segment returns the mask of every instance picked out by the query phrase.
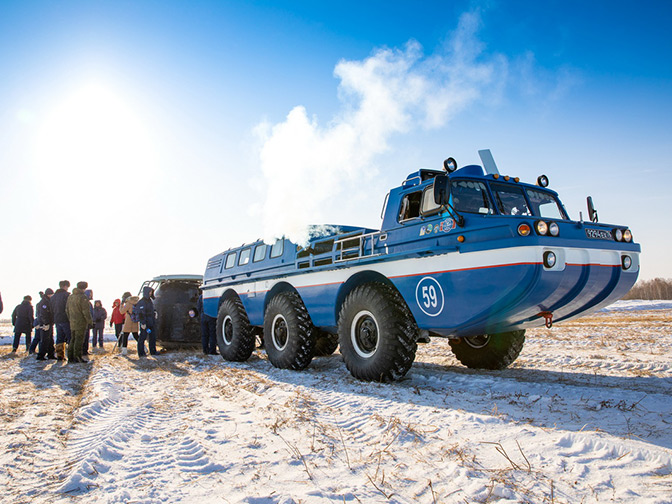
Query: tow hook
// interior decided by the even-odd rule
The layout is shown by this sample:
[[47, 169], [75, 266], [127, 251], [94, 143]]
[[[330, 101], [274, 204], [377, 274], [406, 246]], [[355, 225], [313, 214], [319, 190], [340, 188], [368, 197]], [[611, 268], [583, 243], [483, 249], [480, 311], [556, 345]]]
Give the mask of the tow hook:
[[538, 314], [541, 316], [545, 319], [545, 324], [546, 328], [551, 329], [553, 325], [553, 316], [552, 312], [545, 311]]

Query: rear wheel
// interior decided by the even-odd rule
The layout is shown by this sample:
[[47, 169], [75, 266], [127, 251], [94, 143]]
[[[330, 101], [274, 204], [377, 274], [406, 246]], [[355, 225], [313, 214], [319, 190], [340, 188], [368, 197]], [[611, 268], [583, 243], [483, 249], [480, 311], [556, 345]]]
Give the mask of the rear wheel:
[[415, 357], [418, 329], [411, 313], [401, 295], [391, 286], [377, 282], [362, 285], [354, 289], [347, 297], [340, 312], [338, 326], [340, 347], [346, 366], [353, 376], [359, 379], [370, 381], [389, 381], [401, 379], [409, 370]]
[[314, 355], [315, 345], [314, 329], [308, 313], [298, 294], [294, 292], [286, 292], [277, 295], [268, 303], [264, 318], [264, 346], [270, 362], [277, 368], [298, 370], [303, 369], [309, 365]]
[[525, 330], [483, 335], [448, 340], [452, 350], [458, 360], [464, 365], [470, 368], [496, 370], [505, 368], [515, 361], [522, 350], [525, 340]]
[[255, 339], [246, 313], [241, 301], [237, 298], [231, 298], [224, 301], [220, 306], [218, 314], [216, 330], [217, 334], [217, 341], [220, 353], [225, 360], [232, 361], [244, 361], [248, 359], [254, 350]]

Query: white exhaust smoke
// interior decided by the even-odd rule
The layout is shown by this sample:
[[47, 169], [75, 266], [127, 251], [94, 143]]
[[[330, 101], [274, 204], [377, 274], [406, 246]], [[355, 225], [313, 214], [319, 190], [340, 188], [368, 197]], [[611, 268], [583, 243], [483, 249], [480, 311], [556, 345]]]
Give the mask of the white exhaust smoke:
[[342, 111], [326, 125], [320, 125], [315, 117], [309, 117], [303, 105], [290, 110], [284, 122], [273, 125], [265, 123], [256, 128], [262, 142], [259, 154], [266, 193], [263, 209], [264, 239], [269, 240], [283, 235], [298, 243], [306, 243], [308, 225], [335, 221], [342, 222], [343, 202], [353, 201], [353, 197], [376, 172], [372, 168], [375, 157], [387, 151], [392, 136], [415, 130], [441, 127], [455, 115], [481, 96], [485, 88], [499, 85], [506, 73], [507, 63], [503, 56], [481, 60], [482, 45], [475, 36], [480, 22], [478, 15], [471, 13], [462, 15], [457, 29], [441, 50], [431, 55], [425, 55], [419, 43], [410, 40], [403, 49], [379, 49], [362, 61], [340, 61], [333, 72], [340, 80], [338, 95], [342, 103]]

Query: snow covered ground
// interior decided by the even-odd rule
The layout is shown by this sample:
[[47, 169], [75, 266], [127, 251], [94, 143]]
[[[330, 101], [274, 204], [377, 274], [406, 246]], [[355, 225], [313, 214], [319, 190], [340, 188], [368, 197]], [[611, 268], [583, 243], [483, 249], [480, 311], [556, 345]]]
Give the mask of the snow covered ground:
[[524, 351], [511, 368], [496, 372], [467, 370], [453, 358], [447, 342], [439, 339], [420, 346], [414, 366], [404, 381], [391, 384], [362, 383], [351, 378], [338, 354], [316, 359], [303, 373], [274, 369], [260, 350], [246, 363], [235, 364], [191, 351], [172, 352], [144, 360], [111, 352], [112, 342], [88, 364], [68, 365], [55, 361], [39, 362], [21, 350], [16, 356], [9, 355], [9, 325], [1, 325], [0, 370], [2, 389], [0, 396], [0, 486], [4, 502], [188, 503], [325, 503], [329, 502], [470, 503], [576, 503], [583, 502], [672, 503], [672, 303], [623, 302], [580, 320], [529, 332]]

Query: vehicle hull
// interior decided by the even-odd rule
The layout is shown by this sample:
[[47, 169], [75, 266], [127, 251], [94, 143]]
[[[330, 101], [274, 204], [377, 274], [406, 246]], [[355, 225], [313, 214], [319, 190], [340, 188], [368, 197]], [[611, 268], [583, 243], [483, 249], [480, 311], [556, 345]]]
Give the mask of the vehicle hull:
[[[543, 326], [546, 321], [542, 313], [550, 313], [555, 323], [598, 310], [623, 296], [636, 282], [639, 269], [639, 252], [628, 250], [533, 245], [466, 252], [458, 250], [419, 257], [378, 257], [370, 262], [318, 271], [313, 271], [245, 282], [232, 282], [206, 288], [204, 292], [205, 313], [216, 316], [220, 298], [229, 290], [235, 291], [240, 298], [253, 325], [261, 326], [268, 297], [280, 284], [290, 286], [299, 293], [315, 326], [334, 331], [337, 324], [343, 292], [350, 280], [358, 276], [385, 279], [393, 284], [406, 300], [419, 328], [438, 336], [461, 337], [500, 332]], [[544, 266], [543, 254], [551, 250], [559, 260], [551, 269]], [[627, 270], [623, 269], [621, 259], [626, 254], [632, 258], [632, 266]]]

